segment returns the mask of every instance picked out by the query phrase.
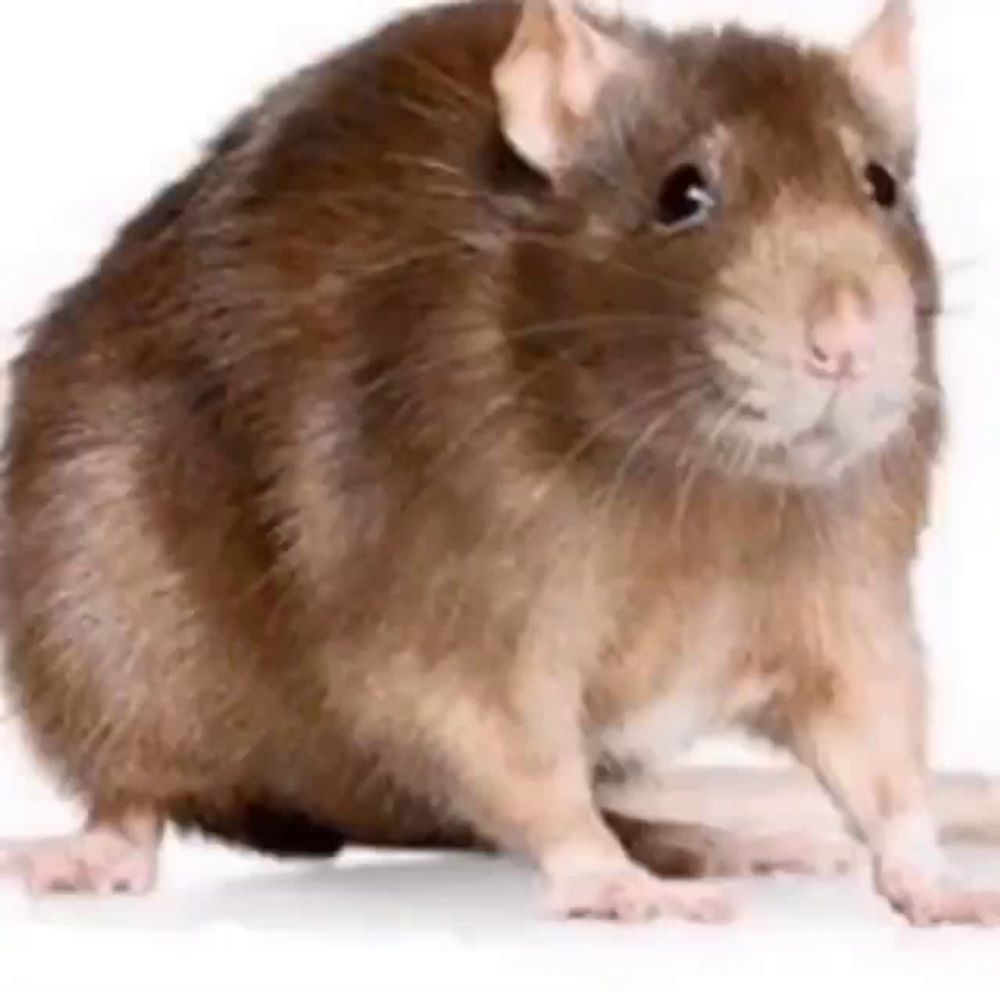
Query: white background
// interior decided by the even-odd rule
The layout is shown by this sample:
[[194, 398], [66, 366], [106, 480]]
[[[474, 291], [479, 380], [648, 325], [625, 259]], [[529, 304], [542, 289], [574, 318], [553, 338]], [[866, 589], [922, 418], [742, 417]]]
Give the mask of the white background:
[[[841, 985], [853, 973], [922, 988], [961, 982], [965, 972], [994, 980], [1000, 935], [904, 933], [855, 881], [836, 886], [783, 882], [748, 887], [745, 923], [720, 935], [666, 927], [633, 933], [538, 924], [528, 876], [507, 864], [356, 857], [324, 872], [277, 868], [208, 848], [170, 845], [164, 892], [153, 901], [102, 906], [87, 902], [32, 904], [0, 881], [0, 987], [12, 988], [286, 988], [462, 988], [655, 986], [694, 979], [696, 987], [730, 987], [754, 978], [781, 986], [805, 975], [821, 987]], [[0, 355], [17, 350], [16, 328], [36, 314], [48, 295], [81, 274], [121, 222], [159, 186], [193, 162], [200, 143], [265, 84], [301, 63], [355, 36], [405, 4], [388, 0], [212, 0], [136, 3], [123, 0], [0, 0]], [[922, 614], [935, 683], [934, 750], [939, 765], [1000, 771], [1000, 625], [996, 622], [1000, 534], [1000, 126], [994, 105], [1000, 90], [1000, 8], [982, 0], [919, 0], [925, 148], [920, 179], [926, 214], [948, 273], [949, 315], [942, 329], [946, 378], [952, 400], [952, 440], [941, 478], [937, 514], [919, 573]], [[874, 0], [630, 0], [626, 8], [672, 23], [726, 16], [822, 39], [845, 39], [875, 10]], [[75, 811], [56, 800], [20, 747], [13, 721], [0, 721], [0, 834], [28, 834], [69, 828]], [[981, 879], [1000, 872], [986, 858], [969, 862]]]

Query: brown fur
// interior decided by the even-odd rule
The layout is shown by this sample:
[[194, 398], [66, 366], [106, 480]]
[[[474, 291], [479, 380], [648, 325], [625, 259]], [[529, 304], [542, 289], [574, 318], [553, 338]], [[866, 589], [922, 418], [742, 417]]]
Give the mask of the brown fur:
[[[657, 389], [709, 374], [699, 345], [701, 305], [719, 294], [718, 272], [734, 273], [745, 316], [778, 292], [757, 263], [767, 257], [795, 288], [805, 276], [795, 260], [813, 240], [832, 272], [870, 263], [851, 254], [876, 220], [839, 143], [841, 129], [906, 175], [912, 152], [869, 112], [834, 55], [732, 31], [666, 38], [628, 25], [614, 27], [654, 70], [642, 86], [610, 94], [578, 165], [557, 188], [518, 161], [501, 139], [489, 75], [513, 36], [516, 7], [491, 1], [422, 12], [285, 83], [229, 128], [198, 167], [124, 230], [96, 273], [66, 295], [36, 327], [16, 371], [6, 478], [9, 679], [35, 743], [68, 788], [95, 809], [136, 809], [253, 842], [253, 810], [271, 810], [362, 844], [495, 843], [535, 854], [591, 827], [590, 778], [601, 761], [598, 734], [695, 677], [719, 695], [718, 723], [744, 725], [790, 746], [825, 777], [863, 830], [919, 789], [923, 725], [907, 574], [927, 512], [928, 476], [939, 444], [940, 412], [934, 401], [915, 409], [908, 428], [824, 486], [772, 482], [753, 468], [782, 451], [747, 452], [729, 438], [698, 441], [690, 418], [708, 401], [694, 388], [648, 445]], [[713, 230], [667, 239], [645, 224], [669, 164], [703, 152], [735, 177]], [[878, 231], [880, 248], [904, 267], [921, 307], [922, 381], [933, 388], [934, 263], [912, 215]], [[716, 603], [732, 636], [703, 669], [686, 663]]]

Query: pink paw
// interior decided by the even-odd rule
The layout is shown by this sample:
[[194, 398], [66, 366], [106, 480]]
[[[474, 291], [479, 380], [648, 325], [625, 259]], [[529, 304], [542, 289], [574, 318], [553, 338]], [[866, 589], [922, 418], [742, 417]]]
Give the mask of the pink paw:
[[909, 868], [883, 867], [878, 874], [878, 888], [897, 912], [916, 927], [966, 926], [1000, 927], [1000, 891], [973, 891], [950, 887], [945, 884], [923, 876]]
[[137, 845], [121, 834], [103, 830], [63, 839], [24, 844], [10, 851], [5, 858], [15, 873], [22, 877], [29, 891], [36, 895], [86, 893], [107, 896], [118, 894], [144, 895], [152, 891], [156, 880], [156, 849]]
[[674, 918], [701, 923], [719, 924], [731, 921], [735, 915], [734, 907], [723, 889], [705, 882], [680, 882], [661, 880], [636, 866], [604, 872], [586, 873], [560, 879], [552, 883], [550, 902], [553, 912], [561, 917], [573, 919], [598, 919], [637, 923], [662, 918]]

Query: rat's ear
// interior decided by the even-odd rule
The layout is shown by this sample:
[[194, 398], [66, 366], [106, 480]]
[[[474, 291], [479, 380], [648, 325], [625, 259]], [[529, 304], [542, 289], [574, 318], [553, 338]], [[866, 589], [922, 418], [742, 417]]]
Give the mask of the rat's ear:
[[513, 148], [530, 164], [553, 177], [572, 160], [582, 124], [593, 114], [602, 90], [611, 77], [622, 71], [630, 57], [622, 44], [590, 20], [571, 0], [523, 0], [523, 9], [514, 40], [494, 71], [494, 84], [499, 103], [503, 131]]
[[917, 89], [915, 43], [915, 18], [912, 0], [886, 0], [882, 12], [853, 43], [848, 54], [849, 67], [854, 78], [882, 107], [890, 124], [909, 140], [916, 133], [917, 102]]

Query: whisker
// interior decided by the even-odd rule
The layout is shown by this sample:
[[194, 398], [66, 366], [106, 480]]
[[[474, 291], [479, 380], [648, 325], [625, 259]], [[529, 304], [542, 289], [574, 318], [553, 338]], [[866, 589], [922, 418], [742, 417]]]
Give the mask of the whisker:
[[433, 125], [438, 134], [446, 138], [451, 137], [454, 127], [465, 120], [465, 112], [449, 104], [430, 104], [397, 95], [396, 100], [396, 105], [429, 124]]
[[618, 409], [589, 428], [578, 441], [574, 443], [546, 474], [539, 489], [535, 492], [532, 505], [527, 512], [519, 514], [508, 527], [510, 533], [514, 533], [524, 525], [533, 513], [542, 508], [555, 492], [568, 471], [612, 428], [624, 420], [639, 413], [648, 405], [663, 401], [663, 395], [670, 391], [664, 388], [663, 392], [647, 395], [622, 409]]
[[[670, 426], [676, 415], [676, 409], [669, 409], [653, 420], [649, 426], [630, 447], [623, 458], [609, 488], [609, 494], [604, 501], [604, 518], [608, 526], [620, 503], [630, 468], [635, 459], [652, 445], [655, 440]], [[627, 540], [629, 544], [635, 539], [637, 527], [641, 524], [643, 517], [641, 510], [636, 506]]]
[[492, 114], [494, 110], [493, 104], [483, 96], [462, 83], [429, 60], [411, 54], [405, 57], [406, 63], [431, 82], [439, 84], [440, 88], [460, 101], [459, 106], [465, 107], [488, 112]]
[[[686, 518], [696, 483], [706, 470], [721, 438], [740, 414], [749, 397], [753, 386], [748, 386], [743, 392], [732, 399], [728, 406], [724, 404], [715, 423], [708, 433], [707, 439], [694, 431], [678, 459], [679, 466], [683, 471], [685, 464], [689, 465], [678, 491], [672, 530], [676, 538], [680, 538], [680, 532]], [[694, 457], [694, 451], [697, 446], [701, 453]]]
[[558, 354], [546, 362], [542, 362], [529, 374], [520, 379], [515, 390], [500, 395], [489, 404], [485, 413], [474, 421], [472, 425], [446, 447], [442, 453], [436, 456], [429, 466], [422, 472], [423, 477], [421, 488], [429, 487], [433, 482], [433, 478], [442, 468], [465, 448], [493, 418], [505, 410], [513, 408], [521, 397], [547, 372], [555, 365], [564, 360], [564, 355]]
[[968, 322], [969, 318], [974, 318], [982, 316], [989, 312], [983, 305], [983, 299], [955, 299], [944, 301], [941, 306], [931, 309], [918, 311], [918, 315], [922, 318], [936, 321], [942, 323], [953, 321], [949, 326], [953, 326]]
[[445, 245], [415, 249], [409, 252], [397, 253], [396, 257], [384, 262], [376, 262], [350, 269], [345, 273], [358, 280], [362, 281], [384, 275], [395, 270], [404, 268], [420, 262], [435, 260], [452, 253], [456, 251], [456, 244], [449, 243]]
[[[673, 291], [687, 291], [693, 301], [699, 299], [699, 291], [686, 280], [670, 278], [659, 272], [643, 270], [634, 265], [619, 259], [607, 259], [601, 260], [600, 265], [614, 271], [619, 271], [656, 286]], [[519, 232], [514, 233], [513, 238], [521, 242], [547, 248], [567, 254], [583, 263], [588, 260], [574, 254], [565, 239], [537, 232]], [[727, 298], [739, 303], [758, 316], [768, 317], [766, 311], [754, 300], [729, 285], [723, 284], [715, 286], [717, 291], [721, 291]]]
[[[510, 345], [536, 338], [556, 338], [563, 334], [570, 335], [582, 330], [599, 333], [603, 330], [616, 336], [621, 332], [629, 333], [633, 338], [642, 338], [643, 332], [642, 323], [647, 320], [659, 325], [662, 321], [660, 316], [637, 313], [623, 316], [618, 314], [585, 316], [540, 322], [511, 330], [497, 333], [496, 338], [473, 348], [466, 347], [417, 361], [404, 361], [385, 370], [375, 379], [366, 383], [360, 396], [369, 397], [396, 384], [416, 379], [426, 373], [452, 366], [461, 366], [506, 353]], [[675, 362], [685, 356], [691, 360], [709, 361], [708, 356], [697, 350], [684, 350], [682, 342], [675, 339], [665, 341], [665, 361], [667, 347], [673, 347]], [[370, 358], [364, 357], [349, 365], [340, 365], [339, 372], [342, 377], [350, 377], [364, 370], [370, 363]], [[562, 350], [565, 358], [573, 355], [574, 342], [564, 340]], [[581, 351], [594, 342], [588, 340], [576, 345]], [[477, 341], [484, 335], [478, 333], [466, 335]], [[495, 370], [492, 364], [483, 374], [493, 375]], [[659, 340], [661, 335], [650, 333], [650, 339]]]
[[985, 255], [967, 255], [948, 261], [939, 261], [939, 271], [944, 277], [978, 272], [982, 269], [986, 261]]
[[400, 153], [386, 155], [386, 160], [403, 165], [416, 167], [422, 170], [438, 173], [463, 180], [467, 180], [467, 175], [455, 166], [434, 157]]
[[[623, 456], [608, 488], [608, 494], [602, 502], [605, 518], [610, 518], [616, 506], [632, 465], [636, 459], [650, 447], [655, 439], [666, 430], [677, 415], [678, 409], [672, 406], [656, 417], [628, 448]], [[659, 401], [663, 401], [668, 397], [661, 395]]]

